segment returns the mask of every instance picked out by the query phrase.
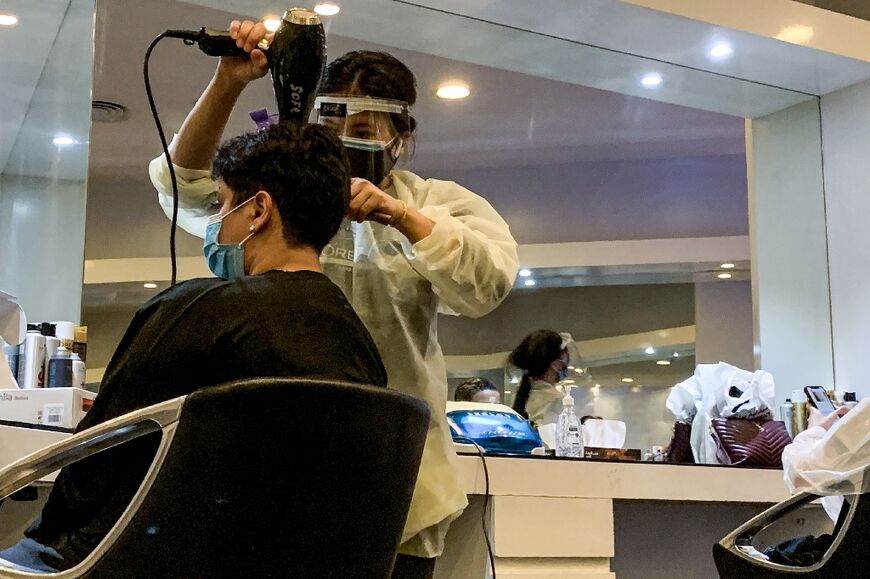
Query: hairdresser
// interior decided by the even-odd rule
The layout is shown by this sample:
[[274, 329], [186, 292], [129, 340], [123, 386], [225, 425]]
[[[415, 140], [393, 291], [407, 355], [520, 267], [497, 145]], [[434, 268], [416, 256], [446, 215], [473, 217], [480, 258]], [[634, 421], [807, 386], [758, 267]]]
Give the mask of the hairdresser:
[[[390, 387], [426, 399], [433, 411], [422, 462], [393, 577], [431, 577], [449, 525], [468, 503], [455, 465], [456, 460], [444, 412], [448, 390], [444, 358], [437, 337], [437, 312], [479, 317], [491, 312], [509, 293], [518, 269], [517, 247], [506, 223], [484, 199], [455, 183], [423, 178], [393, 166], [406, 157], [416, 125], [408, 110], [416, 101], [415, 75], [401, 62], [387, 53], [360, 51], [341, 56], [326, 68], [317, 105], [318, 121], [337, 130], [352, 166], [351, 201], [344, 236], [352, 241], [352, 251], [326, 247], [321, 258], [324, 273], [341, 287], [374, 338], [387, 369]], [[202, 238], [207, 220], [218, 208], [214, 205], [216, 185], [207, 170], [237, 99], [247, 84], [267, 74], [266, 56], [255, 46], [267, 33], [262, 23], [232, 22], [231, 33], [251, 57], [221, 57], [217, 71], [169, 147], [178, 178], [180, 197], [179, 225], [187, 231]], [[162, 155], [150, 163], [150, 175], [164, 210], [171, 213], [172, 197], [168, 168]]]

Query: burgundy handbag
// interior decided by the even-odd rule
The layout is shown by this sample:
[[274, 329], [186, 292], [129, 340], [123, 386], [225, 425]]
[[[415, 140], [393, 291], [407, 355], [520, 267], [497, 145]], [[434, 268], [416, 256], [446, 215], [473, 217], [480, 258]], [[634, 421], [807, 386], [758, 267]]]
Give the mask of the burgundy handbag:
[[714, 418], [711, 422], [712, 431], [718, 447], [717, 457], [720, 463], [736, 466], [757, 467], [782, 467], [782, 450], [792, 441], [783, 422], [772, 420], [756, 420], [741, 418]]
[[674, 431], [672, 439], [665, 452], [665, 461], [671, 463], [694, 463], [694, 457], [691, 446], [691, 424], [683, 421], [676, 421], [674, 425]]

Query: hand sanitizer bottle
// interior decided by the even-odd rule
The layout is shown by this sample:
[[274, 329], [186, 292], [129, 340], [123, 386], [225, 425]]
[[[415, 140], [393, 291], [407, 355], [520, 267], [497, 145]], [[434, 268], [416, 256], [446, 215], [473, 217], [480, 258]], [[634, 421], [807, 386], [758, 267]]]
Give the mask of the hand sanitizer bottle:
[[557, 439], [556, 456], [580, 458], [584, 457], [584, 446], [582, 430], [580, 421], [574, 411], [574, 400], [571, 394], [571, 385], [565, 385], [565, 395], [562, 400], [563, 408], [558, 420], [557, 431], [556, 435]]

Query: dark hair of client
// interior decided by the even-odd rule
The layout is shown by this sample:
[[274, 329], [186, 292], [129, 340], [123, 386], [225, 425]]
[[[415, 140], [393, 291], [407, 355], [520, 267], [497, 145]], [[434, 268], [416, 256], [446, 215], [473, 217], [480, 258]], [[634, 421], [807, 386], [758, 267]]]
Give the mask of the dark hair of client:
[[475, 394], [482, 391], [490, 390], [498, 392], [498, 388], [485, 378], [477, 377], [465, 381], [458, 385], [454, 395], [454, 401], [472, 401]]
[[284, 237], [290, 247], [310, 246], [320, 253], [337, 232], [349, 202], [349, 170], [343, 147], [333, 131], [319, 125], [284, 122], [259, 131], [247, 133], [230, 139], [222, 143], [213, 162], [211, 175], [213, 179], [223, 181], [234, 193], [234, 206], [252, 197], [261, 189], [272, 196], [281, 219]]
[[[411, 106], [415, 104], [417, 96], [415, 76], [410, 69], [395, 57], [385, 52], [369, 51], [352, 51], [341, 56], [327, 65], [319, 89], [319, 94], [330, 95], [364, 96], [402, 101]], [[400, 133], [413, 133], [416, 127], [415, 119], [409, 116], [407, 125], [403, 116], [390, 113], [395, 129]]]
[[545, 373], [550, 364], [559, 357], [564, 350], [562, 343], [562, 337], [556, 332], [549, 330], [538, 330], [528, 335], [510, 354], [508, 360], [511, 364], [523, 370], [523, 376], [513, 404], [513, 409], [525, 418], [529, 418], [525, 408], [531, 391], [532, 377], [537, 377]]

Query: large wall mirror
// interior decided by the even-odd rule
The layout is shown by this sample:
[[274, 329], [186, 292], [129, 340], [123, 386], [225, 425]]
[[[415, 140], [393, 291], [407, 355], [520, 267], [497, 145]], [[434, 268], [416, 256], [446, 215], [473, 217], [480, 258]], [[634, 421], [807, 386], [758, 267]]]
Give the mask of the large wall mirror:
[[[529, 332], [544, 328], [571, 333], [578, 353], [571, 369], [579, 413], [623, 420], [628, 424], [627, 447], [646, 449], [669, 442], [673, 420], [663, 405], [669, 388], [692, 374], [696, 363], [725, 361], [747, 369], [754, 369], [752, 261], [747, 173], [746, 119], [762, 117], [816, 99], [809, 94], [749, 81], [727, 66], [731, 51], [727, 36], [709, 39], [709, 71], [643, 58], [446, 8], [459, 3], [346, 1], [340, 14], [326, 19], [330, 57], [358, 48], [389, 51], [407, 64], [417, 75], [419, 98], [412, 112], [419, 124], [413, 156], [404, 166], [422, 176], [456, 181], [485, 198], [505, 218], [519, 244], [522, 270], [511, 295], [498, 310], [478, 320], [442, 315], [438, 327], [452, 389], [471, 376], [493, 380], [507, 404], [515, 394], [517, 377], [505, 357]], [[168, 226], [147, 176], [147, 163], [161, 152], [140, 79], [143, 50], [155, 35], [168, 28], [224, 27], [231, 18], [279, 14], [286, 6], [267, 1], [194, 1], [97, 1], [97, 35], [93, 96], [114, 110], [92, 126], [82, 319], [89, 327], [90, 379], [96, 383], [137, 306], [168, 285]], [[215, 61], [180, 43], [166, 41], [156, 51], [150, 68], [156, 98], [167, 132], [177, 129], [214, 70]], [[247, 111], [274, 106], [268, 81], [252, 85], [243, 96], [225, 135], [253, 129]], [[207, 275], [199, 240], [178, 231], [182, 275]], [[465, 100], [444, 100], [435, 96], [439, 84], [461, 80], [472, 92]]]

